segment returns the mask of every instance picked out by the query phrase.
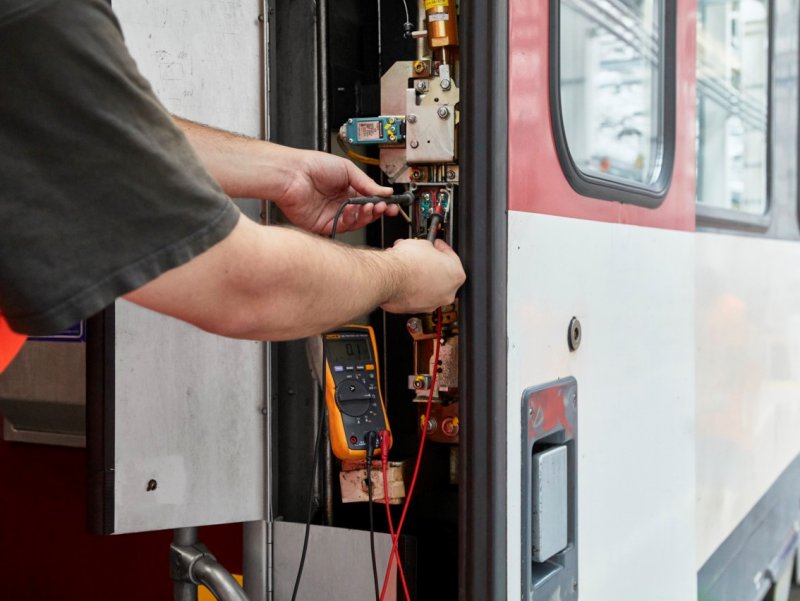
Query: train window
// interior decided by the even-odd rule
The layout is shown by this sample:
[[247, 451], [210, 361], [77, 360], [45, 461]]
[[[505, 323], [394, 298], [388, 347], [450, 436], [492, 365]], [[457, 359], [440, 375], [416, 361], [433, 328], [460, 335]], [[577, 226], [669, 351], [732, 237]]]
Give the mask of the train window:
[[770, 0], [699, 0], [697, 38], [697, 95], [698, 135], [697, 146], [698, 166], [697, 199], [701, 208], [724, 209], [759, 215], [766, 213], [768, 202], [768, 117], [769, 95]]
[[556, 136], [559, 140], [559, 155], [567, 177], [578, 192], [595, 197], [655, 206], [663, 199], [671, 175], [674, 134], [674, 2], [667, 0], [559, 0], [554, 4], [560, 41], [551, 64], [557, 76], [551, 84]]

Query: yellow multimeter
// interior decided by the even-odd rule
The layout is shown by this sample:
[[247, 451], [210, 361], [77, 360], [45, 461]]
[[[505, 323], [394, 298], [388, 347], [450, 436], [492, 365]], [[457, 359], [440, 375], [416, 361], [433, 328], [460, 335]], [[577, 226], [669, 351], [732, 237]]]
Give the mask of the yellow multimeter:
[[[329, 418], [330, 439], [333, 452], [340, 459], [364, 459], [367, 453], [367, 437], [370, 432], [377, 434], [383, 431], [388, 432], [391, 446], [391, 434], [381, 393], [376, 341], [373, 329], [368, 326], [348, 325], [324, 334], [326, 401]], [[375, 453], [380, 452], [380, 446], [376, 443]]]

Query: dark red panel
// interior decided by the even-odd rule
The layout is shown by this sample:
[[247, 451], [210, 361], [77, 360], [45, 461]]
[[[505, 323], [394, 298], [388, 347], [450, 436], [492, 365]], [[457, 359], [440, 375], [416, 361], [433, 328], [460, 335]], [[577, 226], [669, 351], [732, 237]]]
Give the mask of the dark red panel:
[[575, 192], [564, 177], [555, 148], [549, 103], [549, 0], [509, 0], [509, 209], [608, 222], [626, 223], [681, 230], [695, 230], [695, 20], [696, 0], [678, 2], [677, 47], [677, 85], [676, 158], [671, 187], [662, 205], [656, 210], [584, 197]]
[[[120, 601], [171, 601], [172, 587], [169, 577], [168, 548], [172, 533], [167, 531], [106, 537], [88, 535], [85, 531], [86, 454], [84, 450], [4, 442], [0, 440], [0, 597], [5, 601], [83, 601], [96, 599]], [[241, 574], [242, 554], [242, 529], [240, 524], [202, 528], [201, 538], [224, 565]]]

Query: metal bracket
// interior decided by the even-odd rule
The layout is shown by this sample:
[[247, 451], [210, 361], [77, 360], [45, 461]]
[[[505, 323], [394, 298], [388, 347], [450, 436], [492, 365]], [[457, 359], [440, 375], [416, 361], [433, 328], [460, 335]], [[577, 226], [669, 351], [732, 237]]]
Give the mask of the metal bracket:
[[198, 543], [188, 546], [179, 545], [173, 542], [170, 546], [170, 575], [172, 580], [176, 582], [190, 583], [196, 585], [202, 584], [194, 576], [194, 568], [197, 562], [202, 558], [206, 557], [213, 561], [217, 559], [212, 555], [204, 544]]
[[176, 529], [173, 542], [170, 546], [170, 572], [174, 585], [174, 601], [197, 601], [197, 585], [205, 585], [219, 601], [248, 601], [246, 594], [228, 571], [218, 562], [205, 545], [199, 542], [197, 528]]
[[522, 396], [522, 540], [523, 572], [522, 576], [523, 600], [528, 601], [543, 601], [557, 598], [561, 601], [578, 601], [577, 506], [577, 383], [573, 377], [526, 389]]

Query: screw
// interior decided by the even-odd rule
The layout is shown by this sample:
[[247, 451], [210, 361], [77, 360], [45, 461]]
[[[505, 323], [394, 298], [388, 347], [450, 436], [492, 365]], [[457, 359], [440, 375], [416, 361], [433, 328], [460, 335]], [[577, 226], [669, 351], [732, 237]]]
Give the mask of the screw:
[[456, 175], [455, 171], [451, 169], [452, 170], [448, 170], [446, 175], [448, 180], [452, 180], [455, 179]]
[[449, 90], [451, 86], [451, 80], [446, 78], [445, 78], [440, 81], [440, 85], [443, 90]]
[[347, 123], [350, 124], [354, 123], [353, 122], [353, 119], [351, 118], [349, 119], [348, 119]]
[[416, 82], [415, 89], [416, 87], [417, 92], [424, 92], [428, 90], [427, 82], [423, 80]]
[[416, 123], [417, 119], [417, 116], [413, 114], [411, 114], [407, 116], [407, 121], [412, 124]]
[[150, 479], [147, 484], [146, 491], [150, 492], [151, 491], [155, 491], [157, 488], [157, 481], [154, 479]]
[[416, 140], [411, 140], [410, 143], [411, 148], [415, 149], [418, 148], [419, 144], [420, 143]]
[[447, 106], [442, 106], [437, 109], [437, 113], [440, 118], [443, 119], [447, 119], [449, 116], [450, 112]]
[[422, 62], [418, 61], [414, 63], [414, 71], [419, 74], [424, 72], [425, 70], [425, 66]]
[[354, 143], [354, 139], [352, 138], [348, 138], [348, 143], [352, 144]]
[[416, 180], [419, 180], [422, 176], [421, 170], [415, 169], [412, 172], [412, 178]]
[[577, 317], [573, 317], [570, 321], [568, 328], [568, 346], [570, 351], [576, 351], [580, 346], [582, 338], [582, 329], [581, 324]]

